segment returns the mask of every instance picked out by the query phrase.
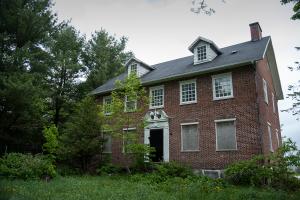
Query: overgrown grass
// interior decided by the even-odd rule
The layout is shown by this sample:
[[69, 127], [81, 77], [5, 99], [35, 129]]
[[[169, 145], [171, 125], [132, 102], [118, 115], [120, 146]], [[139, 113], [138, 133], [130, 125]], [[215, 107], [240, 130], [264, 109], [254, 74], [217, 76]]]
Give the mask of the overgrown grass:
[[151, 177], [139, 175], [132, 176], [110, 176], [93, 177], [89, 176], [73, 177], [57, 177], [48, 183], [44, 181], [32, 180], [25, 181], [21, 180], [10, 180], [4, 179], [0, 180], [0, 199], [23, 200], [38, 200], [36, 199], [48, 200], [52, 199], [59, 200], [94, 200], [105, 199], [124, 200], [128, 199], [133, 200], [154, 200], [174, 200], [196, 199], [215, 200], [222, 200], [226, 199], [239, 200], [258, 199], [266, 200], [270, 199], [275, 200], [287, 199], [292, 200], [300, 199], [300, 193], [288, 193], [281, 191], [277, 191], [270, 189], [262, 189], [237, 187], [224, 184], [220, 181], [213, 181], [204, 178], [194, 179], [171, 178], [161, 182], [156, 183]]

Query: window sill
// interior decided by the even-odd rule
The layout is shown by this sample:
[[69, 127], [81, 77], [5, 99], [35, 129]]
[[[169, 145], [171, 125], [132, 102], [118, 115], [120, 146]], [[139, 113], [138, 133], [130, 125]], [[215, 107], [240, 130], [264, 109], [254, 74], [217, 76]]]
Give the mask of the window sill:
[[181, 150], [181, 153], [189, 153], [196, 152], [200, 152], [200, 150]]
[[232, 99], [235, 97], [233, 96], [227, 96], [229, 97], [224, 97], [220, 98], [214, 97], [213, 100], [216, 101], [223, 100]]
[[216, 152], [227, 152], [230, 151], [228, 152], [234, 151], [238, 151], [238, 149], [222, 149], [220, 150], [216, 150]]
[[195, 104], [198, 102], [196, 101], [192, 101], [194, 102], [181, 102], [180, 105], [184, 105]]
[[161, 109], [165, 107], [163, 106], [156, 106], [154, 107], [149, 107], [150, 110], [157, 109]]

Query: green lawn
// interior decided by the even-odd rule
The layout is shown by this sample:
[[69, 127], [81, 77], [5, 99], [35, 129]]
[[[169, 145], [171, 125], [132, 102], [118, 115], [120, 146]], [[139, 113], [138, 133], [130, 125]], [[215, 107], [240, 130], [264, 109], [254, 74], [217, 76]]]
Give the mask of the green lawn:
[[215, 184], [209, 181], [204, 183], [197, 181], [190, 181], [178, 178], [173, 178], [161, 183], [156, 183], [140, 176], [136, 176], [130, 177], [126, 176], [108, 177], [95, 177], [88, 176], [84, 177], [58, 177], [49, 182], [42, 181], [0, 180], [0, 200], [33, 200], [37, 199], [46, 200], [52, 199], [63, 200], [75, 200], [84, 199], [88, 200], [109, 199], [123, 200], [128, 199], [155, 200], [182, 199], [211, 199], [215, 200], [234, 199], [238, 200], [257, 199], [267, 200], [270, 199], [275, 200], [279, 199], [300, 200], [300, 193], [290, 193], [265, 189], [245, 188]]

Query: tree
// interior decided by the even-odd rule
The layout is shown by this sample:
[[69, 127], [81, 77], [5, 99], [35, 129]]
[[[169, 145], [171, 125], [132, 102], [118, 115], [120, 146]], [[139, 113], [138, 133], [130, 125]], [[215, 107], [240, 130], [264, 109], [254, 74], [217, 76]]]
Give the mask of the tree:
[[51, 161], [53, 161], [55, 160], [58, 146], [58, 131], [57, 127], [53, 124], [48, 127], [45, 127], [43, 131], [43, 135], [44, 135], [45, 142], [43, 145], [43, 151], [47, 154], [48, 154]]
[[118, 75], [124, 71], [124, 65], [127, 60], [132, 56], [132, 52], [126, 52], [125, 50], [127, 42], [128, 41], [126, 37], [122, 37], [118, 39], [114, 36], [110, 35], [108, 32], [103, 29], [94, 33], [86, 46], [84, 54], [84, 63], [88, 69], [86, 74], [87, 78], [86, 82], [82, 85], [83, 93], [87, 93], [106, 82], [108, 80]]
[[48, 88], [50, 92], [49, 96], [50, 98], [50, 106], [53, 113], [53, 120], [54, 124], [58, 127], [66, 119], [65, 115], [68, 115], [70, 107], [71, 109], [73, 103], [74, 105], [76, 94], [76, 87], [78, 84], [79, 78], [84, 69], [81, 61], [81, 57], [84, 43], [84, 38], [80, 36], [78, 32], [72, 27], [65, 24], [53, 37], [49, 43], [48, 48], [50, 55], [50, 60], [47, 75]]
[[300, 19], [300, 0], [281, 0], [281, 2], [283, 5], [287, 4], [292, 3], [294, 4], [293, 9], [294, 13], [295, 12], [291, 18], [292, 20], [296, 20]]
[[41, 144], [42, 138], [41, 130], [45, 122], [43, 115], [44, 115], [45, 107], [44, 103], [45, 95], [40, 77], [43, 77], [42, 72], [45, 72], [46, 66], [47, 53], [44, 49], [44, 46], [49, 37], [56, 28], [57, 17], [51, 12], [52, 4], [50, 0], [1, 0], [0, 3], [0, 94], [0, 147], [8, 146], [8, 151], [22, 151], [24, 145]]
[[[149, 160], [150, 153], [154, 150], [149, 146], [139, 142], [140, 137], [140, 133], [144, 128], [146, 124], [143, 116], [146, 110], [148, 102], [148, 97], [145, 90], [142, 86], [139, 78], [133, 73], [122, 82], [120, 81], [116, 81], [116, 89], [112, 93], [112, 100], [111, 104], [104, 105], [104, 110], [109, 110], [111, 114], [105, 117], [106, 125], [105, 129], [112, 133], [113, 137], [123, 141], [123, 152], [127, 162], [125, 163], [128, 171], [130, 174], [129, 164], [130, 166], [130, 159], [132, 159], [137, 168], [138, 167], [144, 168], [145, 164], [144, 159]], [[137, 128], [135, 130], [129, 129], [133, 127]]]
[[[206, 4], [206, 0], [192, 0], [192, 6], [191, 11], [197, 14], [203, 13], [207, 15], [211, 15], [215, 13], [216, 12], [213, 8], [209, 7], [207, 3]], [[222, 0], [223, 4], [225, 1], [226, 0]]]
[[80, 163], [80, 167], [83, 172], [86, 172], [88, 169], [91, 161], [94, 156], [102, 153], [102, 148], [100, 148], [104, 142], [102, 138], [103, 122], [103, 116], [100, 107], [96, 104], [94, 99], [90, 97], [86, 97], [80, 102], [76, 105], [76, 109], [66, 124], [64, 129], [62, 130], [63, 134], [59, 138], [59, 148], [58, 152], [60, 156], [60, 158], [68, 160], [78, 160]]

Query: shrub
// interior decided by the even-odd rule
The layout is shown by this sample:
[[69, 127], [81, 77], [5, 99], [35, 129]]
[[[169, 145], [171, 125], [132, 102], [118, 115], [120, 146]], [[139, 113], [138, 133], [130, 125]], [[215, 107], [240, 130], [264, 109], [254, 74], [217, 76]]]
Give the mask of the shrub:
[[157, 164], [155, 168], [155, 172], [156, 172], [158, 176], [163, 177], [177, 177], [186, 178], [194, 175], [191, 169], [191, 168], [185, 166], [181, 164], [174, 162], [171, 162], [167, 163]]
[[52, 163], [48, 158], [49, 157], [39, 154], [38, 154], [34, 156], [30, 154], [13, 153], [9, 153], [0, 158], [0, 174], [1, 174], [6, 177], [12, 178], [31, 179], [41, 178], [45, 176], [47, 176], [54, 177], [56, 174], [55, 167]]
[[97, 169], [97, 173], [100, 175], [109, 175], [118, 174], [122, 172], [123, 171], [121, 167], [115, 165], [109, 164], [107, 164], [103, 166], [99, 169]]
[[271, 170], [267, 168], [260, 164], [263, 159], [263, 157], [259, 156], [261, 157], [256, 157], [250, 160], [242, 161], [233, 164], [228, 167], [225, 171], [225, 179], [229, 182], [236, 185], [244, 185], [261, 186], [265, 184], [267, 179], [271, 176]]

